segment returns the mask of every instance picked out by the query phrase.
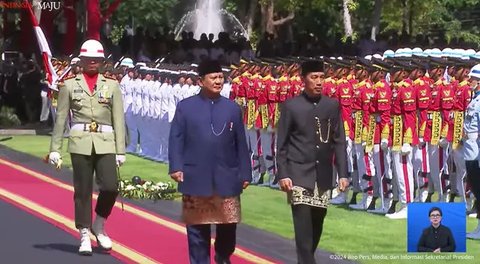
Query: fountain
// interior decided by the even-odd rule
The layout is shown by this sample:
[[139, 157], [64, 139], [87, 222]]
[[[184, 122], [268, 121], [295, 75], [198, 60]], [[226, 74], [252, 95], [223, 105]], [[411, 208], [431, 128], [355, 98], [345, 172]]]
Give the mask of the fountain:
[[174, 33], [177, 40], [179, 39], [182, 32], [185, 31], [194, 32], [194, 38], [199, 39], [202, 33], [208, 34], [213, 33], [216, 39], [219, 33], [223, 31], [230, 33], [233, 38], [237, 38], [242, 36], [248, 39], [249, 38], [246, 30], [237, 18], [226, 10], [221, 8], [221, 0], [198, 0], [197, 7], [196, 9], [185, 14], [176, 25]]

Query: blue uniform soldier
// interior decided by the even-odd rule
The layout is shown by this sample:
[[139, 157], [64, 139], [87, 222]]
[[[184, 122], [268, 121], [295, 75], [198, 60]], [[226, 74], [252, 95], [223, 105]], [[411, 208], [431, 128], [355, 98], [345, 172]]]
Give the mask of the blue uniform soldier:
[[196, 264], [210, 263], [210, 230], [211, 224], [216, 224], [215, 263], [230, 263], [230, 257], [235, 250], [236, 238], [236, 225], [240, 220], [240, 195], [251, 181], [252, 172], [241, 111], [238, 105], [220, 95], [224, 81], [222, 70], [217, 61], [205, 61], [198, 66], [199, 83], [202, 88], [200, 94], [183, 100], [179, 102], [172, 122], [169, 138], [169, 172], [171, 177], [179, 183], [179, 190], [183, 195], [183, 206], [182, 217], [187, 226], [190, 262]]
[[[473, 90], [473, 98], [467, 108], [465, 116], [464, 128], [465, 138], [463, 143], [464, 145], [464, 156], [466, 164], [467, 176], [467, 181], [476, 200], [480, 201], [480, 173], [478, 136], [480, 127], [480, 88], [479, 84], [480, 78], [480, 64], [476, 64], [471, 70], [469, 75], [471, 83], [470, 85]], [[467, 234], [467, 238], [474, 239], [480, 239], [480, 204], [476, 202], [475, 207], [479, 224], [475, 230]]]

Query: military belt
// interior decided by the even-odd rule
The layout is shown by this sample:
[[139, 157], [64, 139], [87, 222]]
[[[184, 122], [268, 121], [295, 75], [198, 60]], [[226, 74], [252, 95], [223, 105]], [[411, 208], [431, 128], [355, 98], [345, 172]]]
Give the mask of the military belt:
[[74, 124], [71, 128], [71, 130], [77, 131], [81, 131], [97, 133], [107, 133], [112, 132], [114, 131], [112, 126], [99, 124], [95, 122], [90, 122], [92, 123], [78, 123]]

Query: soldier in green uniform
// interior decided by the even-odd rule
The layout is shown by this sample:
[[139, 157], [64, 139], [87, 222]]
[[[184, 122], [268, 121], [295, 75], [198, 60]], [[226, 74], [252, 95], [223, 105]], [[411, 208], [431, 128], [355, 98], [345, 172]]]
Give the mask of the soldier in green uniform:
[[[70, 110], [73, 114], [68, 146], [68, 151], [71, 155], [73, 174], [75, 213], [75, 224], [80, 232], [81, 243], [78, 254], [87, 255], [92, 255], [91, 241], [89, 237], [90, 229], [97, 239], [98, 245], [105, 250], [111, 250], [112, 242], [105, 232], [104, 227], [106, 219], [110, 214], [118, 194], [118, 182], [116, 166], [122, 165], [125, 161], [125, 124], [122, 97], [118, 82], [114, 79], [100, 74], [98, 70], [104, 59], [103, 45], [95, 40], [87, 40], [81, 47], [80, 57], [83, 73], [68, 77], [59, 87], [57, 115], [52, 136], [49, 158], [50, 163], [60, 167], [62, 162], [61, 156], [62, 142], [65, 125]], [[96, 218], [92, 226], [91, 200], [92, 196], [93, 172], [100, 190], [95, 210]]]

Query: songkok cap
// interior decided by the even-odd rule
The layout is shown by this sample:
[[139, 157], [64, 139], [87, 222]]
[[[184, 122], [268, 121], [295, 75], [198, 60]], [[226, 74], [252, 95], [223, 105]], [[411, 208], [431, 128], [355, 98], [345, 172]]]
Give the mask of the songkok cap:
[[308, 73], [317, 72], [323, 72], [324, 70], [324, 66], [322, 61], [316, 60], [310, 60], [302, 63], [301, 67], [302, 75], [307, 75]]
[[220, 73], [223, 71], [219, 62], [214, 60], [205, 60], [200, 63], [197, 69], [198, 75], [201, 76], [205, 76], [206, 74], [215, 73]]

